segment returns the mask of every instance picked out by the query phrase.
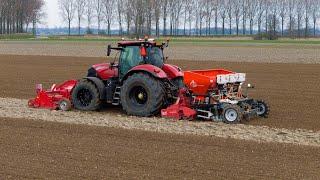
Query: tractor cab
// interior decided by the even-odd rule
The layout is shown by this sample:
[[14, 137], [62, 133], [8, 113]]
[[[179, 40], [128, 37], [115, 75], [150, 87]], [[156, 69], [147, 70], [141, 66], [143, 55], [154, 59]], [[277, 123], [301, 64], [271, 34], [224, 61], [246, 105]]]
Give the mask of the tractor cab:
[[110, 46], [108, 46], [108, 56], [110, 56], [111, 50], [119, 50], [120, 52], [120, 56], [118, 64], [119, 71], [119, 75], [120, 79], [123, 79], [130, 70], [140, 65], [146, 65], [146, 64], [154, 66], [159, 68], [162, 69], [164, 65], [164, 60], [163, 49], [165, 45], [165, 43], [158, 44], [152, 40], [141, 40], [139, 41], [122, 41], [118, 43], [118, 47], [117, 48], [113, 48]]

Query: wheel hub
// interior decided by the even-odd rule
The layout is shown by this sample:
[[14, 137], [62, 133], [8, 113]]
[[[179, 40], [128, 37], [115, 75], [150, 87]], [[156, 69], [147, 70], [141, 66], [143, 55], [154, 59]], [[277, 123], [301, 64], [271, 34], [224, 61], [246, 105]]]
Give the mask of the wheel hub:
[[266, 110], [266, 108], [263, 104], [259, 104], [257, 110], [257, 114], [260, 115], [264, 114]]
[[135, 103], [137, 105], [144, 105], [146, 104], [148, 99], [148, 95], [145, 89], [141, 86], [137, 86], [133, 88], [132, 89], [129, 94], [130, 98], [134, 104]]
[[142, 100], [144, 99], [144, 94], [143, 93], [139, 93], [138, 96], [139, 99]]
[[237, 112], [235, 110], [231, 109], [230, 109], [226, 111], [225, 116], [225, 117], [228, 121], [233, 122], [237, 120], [238, 116]]

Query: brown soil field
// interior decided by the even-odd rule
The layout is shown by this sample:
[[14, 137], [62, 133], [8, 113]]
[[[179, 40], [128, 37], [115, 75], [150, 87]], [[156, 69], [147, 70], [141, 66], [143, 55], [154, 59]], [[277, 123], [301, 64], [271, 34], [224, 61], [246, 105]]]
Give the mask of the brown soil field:
[[[314, 64], [306, 64], [246, 63], [224, 62], [201, 61], [201, 63], [194, 61], [186, 61], [177, 60], [168, 62], [177, 65], [186, 70], [191, 69], [226, 68], [239, 72], [247, 73], [248, 81], [256, 85], [257, 88], [251, 91], [253, 97], [267, 100], [270, 103], [272, 111], [269, 119], [264, 120], [255, 120], [248, 122], [248, 124], [291, 129], [307, 129], [316, 131], [320, 131], [320, 112], [317, 107], [320, 107], [320, 97], [319, 86], [320, 77], [319, 73], [320, 65]], [[86, 75], [87, 69], [93, 64], [108, 61], [104, 58], [68, 57], [40, 56], [24, 56], [0, 55], [0, 82], [1, 86], [0, 97], [10, 97], [27, 99], [35, 96], [34, 88], [36, 83], [42, 83], [48, 88], [54, 83], [58, 83], [68, 79], [78, 79]]]
[[319, 148], [270, 143], [253, 143], [249, 141], [243, 141], [210, 137], [186, 136], [179, 135], [152, 133], [142, 131], [126, 130], [110, 128], [38, 121], [34, 121], [23, 119], [6, 119], [0, 118], [0, 179], [120, 179], [242, 179], [317, 179], [320, 175], [320, 159]]
[[[205, 61], [249, 62], [261, 62], [284, 63], [320, 63], [320, 45], [314, 44], [300, 44], [254, 43], [239, 43], [233, 42], [225, 43], [213, 42], [207, 43], [196, 43], [198, 42], [191, 43], [175, 42], [171, 44], [169, 48], [165, 50], [166, 55], [173, 59], [186, 60]], [[105, 57], [107, 44], [111, 42], [97, 42], [83, 41], [77, 42], [43, 41], [0, 41], [0, 54], [25, 55], [35, 55], [58, 56], [95, 57]]]

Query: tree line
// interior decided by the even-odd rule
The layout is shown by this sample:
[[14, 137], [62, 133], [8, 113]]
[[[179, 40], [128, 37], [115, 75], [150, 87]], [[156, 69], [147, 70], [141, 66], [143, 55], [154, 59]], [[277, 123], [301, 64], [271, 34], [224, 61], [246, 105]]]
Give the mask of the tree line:
[[40, 19], [43, 14], [41, 10], [44, 4], [43, 0], [0, 0], [0, 34], [4, 34], [21, 33], [27, 32], [30, 25], [32, 25], [33, 32], [35, 33], [35, 30], [36, 24]]
[[[190, 36], [195, 35], [203, 36], [216, 35], [239, 35], [268, 33], [271, 32], [276, 35], [287, 36], [316, 36], [318, 24], [318, 20], [320, 16], [320, 0], [59, 0], [61, 15], [69, 27], [69, 35], [71, 25], [73, 21], [77, 22], [79, 29], [79, 34], [84, 19], [89, 33], [93, 26], [98, 27], [98, 31], [101, 33], [111, 34], [111, 27], [117, 26], [119, 31], [119, 35], [142, 35], [146, 34], [151, 35], [169, 35], [173, 36], [178, 35]], [[101, 29], [103, 23], [106, 29]]]

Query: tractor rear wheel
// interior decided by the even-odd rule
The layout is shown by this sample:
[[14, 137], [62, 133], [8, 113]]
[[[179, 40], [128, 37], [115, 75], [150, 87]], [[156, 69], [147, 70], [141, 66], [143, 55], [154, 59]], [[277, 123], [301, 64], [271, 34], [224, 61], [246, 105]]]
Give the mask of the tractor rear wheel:
[[163, 106], [165, 97], [165, 92], [161, 81], [147, 74], [141, 73], [136, 73], [129, 77], [124, 83], [121, 89], [121, 103], [124, 111], [129, 115], [139, 116], [146, 117], [157, 115], [160, 111]]
[[226, 104], [228, 105], [225, 105], [222, 111], [222, 119], [224, 123], [231, 124], [237, 124], [241, 122], [242, 118], [242, 114], [240, 109], [239, 106], [230, 104]]
[[72, 93], [72, 103], [75, 109], [76, 109], [84, 111], [94, 111], [99, 109], [100, 107], [101, 102], [100, 101], [100, 95], [98, 90], [95, 85], [91, 82], [87, 80], [82, 80], [77, 84]]

